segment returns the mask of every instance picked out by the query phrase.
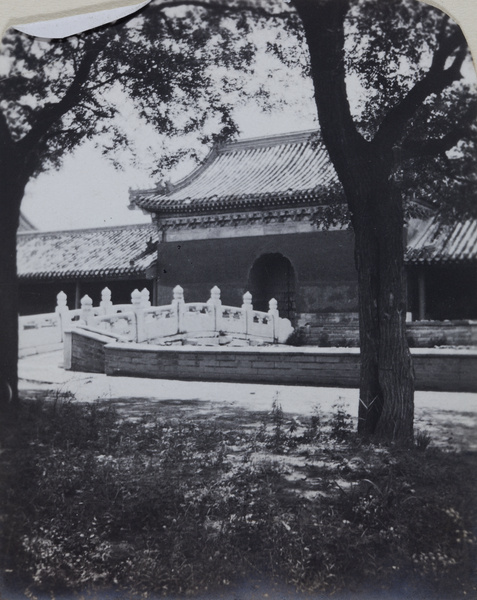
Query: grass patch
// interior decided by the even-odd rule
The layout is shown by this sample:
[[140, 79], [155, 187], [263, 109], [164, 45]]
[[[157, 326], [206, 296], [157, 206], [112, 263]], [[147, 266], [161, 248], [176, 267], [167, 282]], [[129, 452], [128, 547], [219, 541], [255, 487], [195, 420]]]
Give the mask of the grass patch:
[[54, 401], [23, 401], [13, 437], [3, 432], [4, 451], [0, 456], [2, 485], [2, 568], [9, 583], [47, 592], [115, 587], [136, 592], [191, 593], [224, 586], [248, 576], [264, 576], [295, 585], [298, 589], [334, 591], [345, 588], [393, 586], [396, 582], [457, 597], [475, 593], [473, 528], [475, 524], [475, 455], [438, 451], [422, 435], [412, 451], [363, 444], [352, 431], [349, 416], [339, 405], [331, 419], [325, 420], [318, 409], [313, 417], [299, 420], [283, 413], [277, 398], [262, 422], [207, 417], [164, 419], [144, 415], [134, 422], [120, 417], [113, 407], [102, 404], [85, 405], [58, 398]]

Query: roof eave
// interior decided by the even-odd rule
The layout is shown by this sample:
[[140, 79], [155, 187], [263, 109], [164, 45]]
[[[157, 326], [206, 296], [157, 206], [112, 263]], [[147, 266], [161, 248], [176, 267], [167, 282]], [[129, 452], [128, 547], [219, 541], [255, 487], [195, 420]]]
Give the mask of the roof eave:
[[[185, 201], [169, 202], [165, 197], [163, 203], [159, 200], [155, 200], [155, 205], [149, 205], [147, 200], [143, 201], [140, 206], [158, 217], [179, 216], [192, 216], [196, 215], [229, 213], [238, 210], [260, 211], [281, 208], [294, 208], [311, 204], [320, 205], [326, 205], [331, 199], [323, 188], [318, 190], [305, 190], [297, 192], [281, 194], [274, 194], [270, 193], [251, 195], [246, 195], [239, 197], [228, 197], [209, 199], [198, 199], [188, 205]], [[335, 196], [334, 200], [339, 199]]]

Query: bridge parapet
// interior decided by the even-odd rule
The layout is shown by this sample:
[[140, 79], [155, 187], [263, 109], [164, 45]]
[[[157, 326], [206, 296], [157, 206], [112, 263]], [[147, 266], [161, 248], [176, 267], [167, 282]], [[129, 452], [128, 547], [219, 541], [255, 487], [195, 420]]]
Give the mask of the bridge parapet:
[[156, 341], [177, 335], [190, 336], [223, 335], [241, 339], [258, 340], [268, 343], [284, 343], [292, 332], [293, 328], [289, 320], [279, 316], [276, 299], [270, 299], [268, 312], [253, 309], [251, 293], [245, 292], [242, 307], [223, 305], [220, 296], [220, 290], [216, 285], [212, 288], [209, 299], [204, 302], [185, 302], [182, 286], [175, 286], [171, 305], [151, 306], [148, 290], [134, 290], [131, 295], [131, 305], [114, 305], [111, 299], [111, 293], [106, 287], [103, 291], [100, 306], [95, 308], [90, 297], [85, 295], [81, 301], [81, 309], [77, 311], [70, 311], [67, 306], [66, 294], [58, 294], [58, 313], [62, 340], [65, 331], [75, 327], [87, 327], [89, 331], [115, 335], [133, 342], [140, 342]]

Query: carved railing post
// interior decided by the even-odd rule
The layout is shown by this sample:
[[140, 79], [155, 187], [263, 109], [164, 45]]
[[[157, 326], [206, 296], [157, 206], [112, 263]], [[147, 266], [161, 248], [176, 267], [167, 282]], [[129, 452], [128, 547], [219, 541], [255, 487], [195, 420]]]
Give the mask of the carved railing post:
[[111, 313], [112, 311], [112, 307], [113, 305], [111, 299], [111, 290], [107, 287], [106, 287], [102, 290], [101, 295], [101, 297], [100, 306], [102, 310], [102, 313], [106, 315]]
[[59, 326], [60, 334], [60, 341], [63, 342], [64, 340], [64, 334], [65, 328], [69, 328], [71, 321], [69, 314], [69, 310], [67, 304], [67, 295], [61, 290], [57, 295], [57, 305], [55, 311], [58, 317]]
[[222, 302], [220, 297], [221, 295], [221, 290], [215, 285], [210, 291], [210, 297], [207, 304], [212, 314], [213, 326], [213, 331], [218, 332], [222, 330], [221, 310], [220, 309]]
[[252, 328], [253, 314], [252, 295], [248, 290], [243, 296], [243, 301], [242, 308], [244, 312], [244, 320], [243, 325], [244, 327], [243, 334], [248, 335]]
[[90, 325], [94, 315], [93, 310], [93, 302], [91, 298], [86, 294], [81, 300], [81, 311], [80, 316], [81, 320], [86, 324], [84, 325]]
[[141, 292], [141, 305], [143, 308], [147, 308], [151, 307], [150, 297], [150, 293], [148, 289], [144, 288]]
[[269, 302], [269, 309], [268, 313], [271, 317], [273, 330], [273, 339], [274, 343], [278, 343], [279, 333], [279, 326], [280, 322], [279, 317], [278, 304], [276, 299], [272, 298]]
[[131, 302], [136, 319], [136, 329], [135, 342], [142, 342], [146, 340], [146, 334], [144, 324], [144, 310], [142, 306], [142, 296], [141, 292], [136, 288], [131, 295]]
[[184, 290], [180, 285], [176, 285], [173, 290], [173, 295], [172, 306], [175, 307], [175, 311], [177, 322], [176, 333], [183, 333], [184, 311]]

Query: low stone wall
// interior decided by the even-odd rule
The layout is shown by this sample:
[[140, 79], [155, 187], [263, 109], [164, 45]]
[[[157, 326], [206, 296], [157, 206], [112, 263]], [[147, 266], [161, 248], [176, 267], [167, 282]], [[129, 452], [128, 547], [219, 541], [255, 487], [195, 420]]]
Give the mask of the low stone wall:
[[121, 344], [110, 344], [105, 349], [106, 371], [107, 375], [123, 375], [179, 379], [254, 382], [352, 387], [356, 384], [359, 373], [359, 352], [354, 349], [322, 353], [299, 351], [293, 348], [266, 347], [259, 350], [251, 348], [238, 348], [174, 347], [134, 346]]
[[[250, 382], [301, 385], [355, 387], [359, 385], [359, 350], [355, 348], [341, 349], [270, 347], [257, 349], [251, 348], [162, 347], [156, 346], [111, 343], [104, 347], [105, 371], [108, 375], [116, 375], [171, 379]], [[416, 378], [416, 389], [442, 391], [477, 391], [477, 350], [415, 349], [413, 353]]]
[[[298, 326], [303, 328], [307, 335], [306, 343], [322, 347], [338, 346], [345, 347], [359, 347], [359, 326], [357, 313], [333, 313], [309, 314], [303, 313], [298, 320]], [[411, 347], [424, 348], [430, 348], [438, 346], [477, 346], [477, 322], [466, 320], [460, 321], [408, 321], [407, 326], [408, 341]]]
[[412, 354], [416, 380], [416, 389], [422, 390], [470, 392], [477, 392], [477, 350], [431, 349], [416, 348], [411, 350]]
[[452, 346], [477, 346], [477, 322], [469, 321], [415, 321], [407, 324], [408, 339], [411, 346], [416, 347], [430, 347], [447, 345]]
[[115, 337], [82, 330], [74, 330], [69, 331], [65, 331], [64, 350], [64, 365], [65, 369], [75, 371], [95, 373], [105, 373], [105, 346], [113, 341], [118, 341]]

